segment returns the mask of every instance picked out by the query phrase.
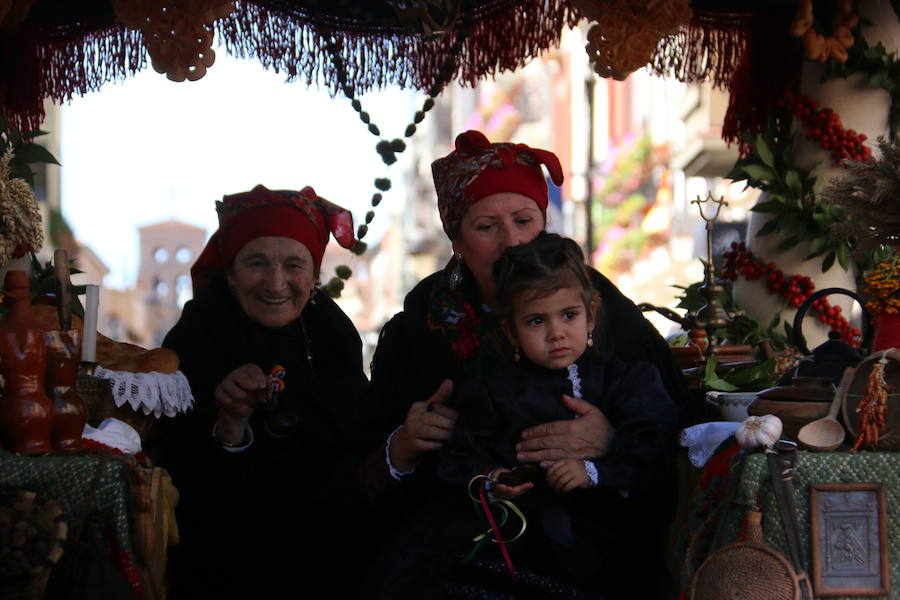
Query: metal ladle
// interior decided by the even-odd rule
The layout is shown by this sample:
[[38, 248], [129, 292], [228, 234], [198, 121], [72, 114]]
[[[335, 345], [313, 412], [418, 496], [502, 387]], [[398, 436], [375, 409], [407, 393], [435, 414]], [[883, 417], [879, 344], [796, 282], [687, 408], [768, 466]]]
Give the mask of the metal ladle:
[[843, 425], [836, 420], [836, 415], [841, 406], [844, 394], [844, 390], [849, 384], [854, 372], [854, 368], [847, 368], [836, 391], [826, 416], [806, 424], [798, 432], [797, 440], [807, 449], [825, 452], [834, 450], [843, 443], [846, 433]]

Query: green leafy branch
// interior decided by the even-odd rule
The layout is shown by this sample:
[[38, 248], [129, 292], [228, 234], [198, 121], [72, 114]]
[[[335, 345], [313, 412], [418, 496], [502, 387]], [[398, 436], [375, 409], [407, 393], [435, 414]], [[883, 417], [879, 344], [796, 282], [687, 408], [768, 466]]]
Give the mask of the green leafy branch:
[[30, 168], [30, 163], [40, 163], [59, 164], [56, 158], [44, 147], [31, 141], [35, 138], [48, 134], [48, 132], [40, 130], [22, 132], [16, 127], [9, 127], [8, 118], [4, 115], [0, 115], [0, 156], [8, 151], [12, 151], [14, 155], [9, 164], [10, 168], [10, 177], [24, 179], [33, 189], [35, 173]]
[[735, 181], [746, 181], [749, 186], [766, 191], [769, 197], [763, 202], [757, 203], [751, 210], [756, 212], [769, 214], [773, 217], [757, 232], [757, 236], [775, 234], [782, 238], [776, 249], [781, 252], [789, 250], [804, 242], [810, 246], [807, 260], [824, 255], [822, 262], [822, 272], [829, 270], [836, 261], [846, 270], [850, 269], [853, 244], [851, 239], [835, 237], [830, 230], [831, 224], [843, 219], [845, 215], [844, 209], [817, 201], [815, 190], [816, 178], [807, 170], [797, 167], [793, 159], [793, 138], [787, 132], [786, 125], [770, 121], [766, 128], [756, 136], [746, 132], [741, 135], [750, 148], [749, 154], [737, 161], [727, 177]]
[[714, 355], [708, 357], [703, 377], [704, 388], [726, 392], [741, 391], [758, 391], [773, 386], [775, 382], [774, 377], [776, 362], [774, 358], [767, 359], [759, 364], [747, 367], [723, 369]]
[[900, 131], [900, 58], [894, 53], [888, 53], [882, 42], [870, 47], [860, 32], [861, 28], [857, 28], [854, 35], [855, 41], [854, 46], [848, 49], [848, 60], [842, 63], [832, 58], [826, 64], [821, 78], [822, 82], [834, 78], [846, 78], [853, 74], [860, 73], [866, 76], [866, 83], [871, 87], [881, 87], [891, 95], [891, 105], [889, 117], [890, 129], [892, 137]]

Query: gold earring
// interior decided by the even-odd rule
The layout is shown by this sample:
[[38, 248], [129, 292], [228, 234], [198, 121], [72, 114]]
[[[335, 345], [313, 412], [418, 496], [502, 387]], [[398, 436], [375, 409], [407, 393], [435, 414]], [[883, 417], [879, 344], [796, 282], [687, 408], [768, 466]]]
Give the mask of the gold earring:
[[592, 348], [594, 344], [593, 339], [593, 333], [591, 332], [589, 332], [587, 343], [587, 346]]
[[514, 361], [519, 363], [520, 359], [519, 347], [515, 346], [514, 357]]

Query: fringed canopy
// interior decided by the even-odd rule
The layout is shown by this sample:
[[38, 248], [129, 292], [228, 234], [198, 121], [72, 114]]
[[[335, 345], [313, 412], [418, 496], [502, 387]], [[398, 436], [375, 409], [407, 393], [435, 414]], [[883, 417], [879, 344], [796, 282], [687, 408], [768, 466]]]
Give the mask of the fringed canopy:
[[741, 132], [759, 133], [769, 118], [779, 111], [779, 102], [785, 91], [798, 82], [802, 57], [799, 39], [790, 36], [789, 25], [795, 9], [794, 1], [775, 1], [749, 4], [740, 2], [693, 2], [693, 19], [677, 33], [661, 41], [648, 66], [655, 74], [673, 76], [684, 83], [707, 81], [729, 92], [730, 98], [723, 125], [722, 138], [729, 143], [741, 143]]
[[[233, 3], [225, 0], [0, 0], [0, 111], [22, 130], [36, 130], [43, 117], [43, 99], [62, 102], [133, 74], [148, 63], [148, 46], [155, 68], [175, 80], [203, 76], [153, 49], [171, 41], [154, 37], [144, 28], [143, 14], [155, 12], [163, 38], [170, 33], [193, 42], [199, 32], [201, 71], [212, 64], [212, 36], [233, 56], [252, 59], [293, 81], [320, 84], [333, 93], [343, 89], [349, 96], [391, 84], [422, 90], [434, 96], [453, 78], [469, 85], [486, 76], [520, 67], [559, 41], [563, 27], [574, 26], [583, 15], [577, 6], [614, 5], [607, 0], [240, 0]], [[709, 81], [730, 92], [731, 99], [723, 128], [725, 141], [739, 141], [740, 131], [756, 132], [776, 110], [781, 93], [797, 80], [800, 62], [799, 39], [788, 34], [789, 23], [797, 7], [796, 0], [691, 0], [692, 20], [658, 43], [650, 61], [651, 71], [687, 82]], [[178, 11], [215, 15], [192, 24], [191, 36]], [[187, 55], [197, 57], [196, 50], [187, 50]]]
[[[332, 93], [348, 85], [357, 93], [392, 84], [436, 93], [452, 78], [470, 85], [482, 77], [521, 66], [558, 42], [563, 27], [576, 24], [581, 14], [564, 0], [444, 0], [440, 2], [385, 0], [246, 0], [235, 2], [233, 12], [211, 23], [218, 40], [232, 56], [256, 59], [265, 67], [285, 75], [288, 81], [299, 80], [324, 84]], [[79, 0], [73, 3], [56, 0], [0, 0], [0, 104], [12, 123], [25, 130], [36, 129], [42, 120], [44, 97], [60, 103], [135, 73], [147, 65], [147, 51], [143, 31], [129, 28], [117, 21], [114, 0]], [[127, 4], [187, 5], [191, 2], [126, 0]]]

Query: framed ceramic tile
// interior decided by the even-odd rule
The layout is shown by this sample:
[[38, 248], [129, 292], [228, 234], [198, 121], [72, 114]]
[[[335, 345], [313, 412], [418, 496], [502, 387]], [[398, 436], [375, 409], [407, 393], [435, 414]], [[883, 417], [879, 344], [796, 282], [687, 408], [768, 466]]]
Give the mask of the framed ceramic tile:
[[890, 594], [888, 559], [886, 498], [883, 485], [878, 483], [835, 483], [831, 484], [811, 484], [810, 489], [810, 514], [812, 569], [815, 596], [886, 596]]

